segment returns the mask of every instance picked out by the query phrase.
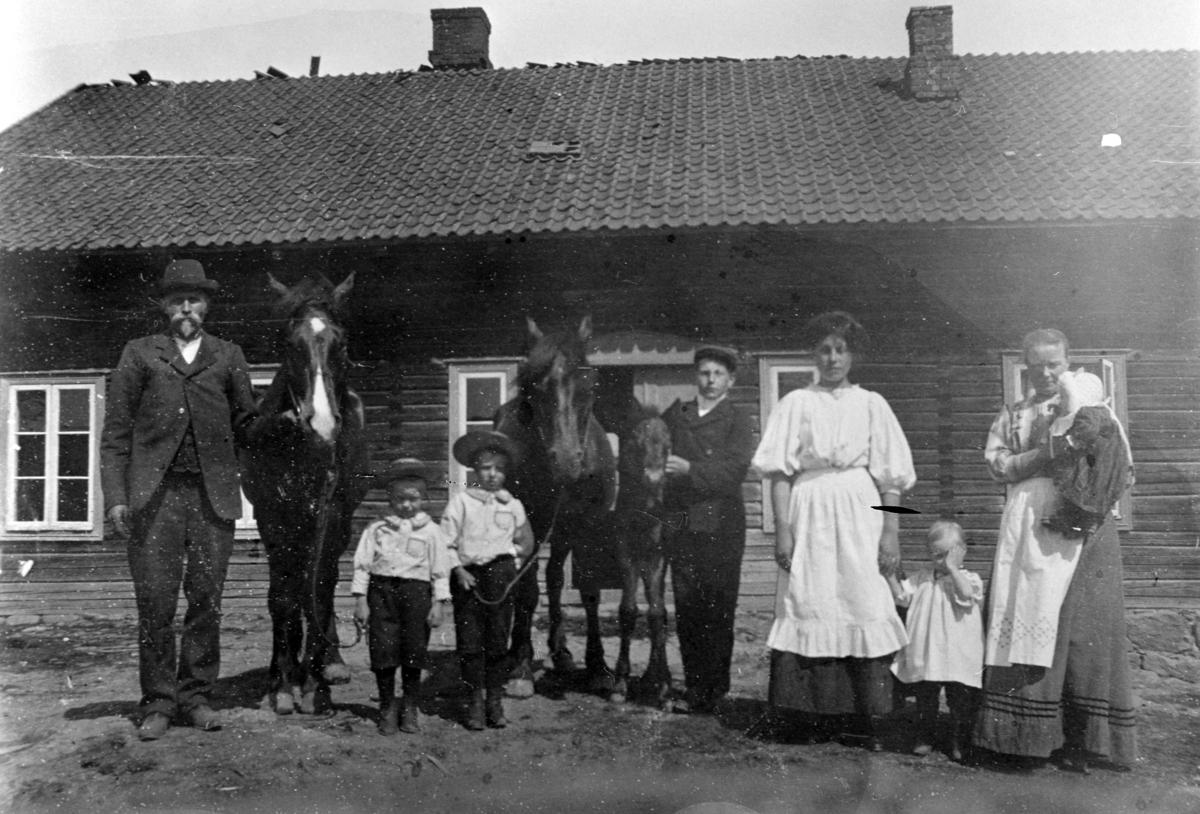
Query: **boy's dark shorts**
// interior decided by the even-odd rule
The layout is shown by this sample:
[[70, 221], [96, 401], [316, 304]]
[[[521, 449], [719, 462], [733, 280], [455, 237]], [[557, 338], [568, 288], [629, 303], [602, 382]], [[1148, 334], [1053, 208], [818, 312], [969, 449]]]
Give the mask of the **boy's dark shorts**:
[[368, 643], [372, 671], [400, 668], [425, 668], [431, 630], [427, 620], [432, 606], [432, 591], [430, 582], [421, 580], [371, 575], [367, 595], [370, 614], [368, 622]]

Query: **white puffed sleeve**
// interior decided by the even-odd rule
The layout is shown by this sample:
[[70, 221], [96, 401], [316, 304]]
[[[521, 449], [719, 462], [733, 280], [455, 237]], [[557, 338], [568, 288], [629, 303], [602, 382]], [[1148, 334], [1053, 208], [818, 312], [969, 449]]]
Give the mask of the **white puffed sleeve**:
[[800, 470], [801, 422], [804, 407], [801, 401], [801, 391], [793, 391], [780, 400], [770, 414], [759, 445], [751, 463], [764, 477], [781, 474], [792, 478]]
[[869, 404], [870, 436], [868, 470], [881, 494], [907, 492], [917, 481], [909, 445], [897, 419], [885, 399], [877, 393], [871, 392]]
[[971, 595], [966, 598], [959, 597], [951, 584], [948, 592], [955, 604], [965, 608], [969, 608], [976, 604], [982, 604], [984, 593], [983, 584], [979, 575], [973, 572], [965, 572], [972, 591]]

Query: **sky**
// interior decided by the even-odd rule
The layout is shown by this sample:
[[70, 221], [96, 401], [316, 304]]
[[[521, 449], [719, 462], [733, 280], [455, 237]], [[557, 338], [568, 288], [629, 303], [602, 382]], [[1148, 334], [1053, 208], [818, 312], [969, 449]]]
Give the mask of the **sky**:
[[[415, 69], [426, 61], [431, 42], [430, 8], [459, 5], [446, 0], [35, 0], [0, 0], [0, 129], [6, 128], [80, 83], [105, 82], [144, 69], [155, 77], [179, 81], [249, 78], [271, 65], [293, 75], [308, 72], [310, 56], [320, 56], [323, 75]], [[907, 54], [906, 14], [919, 0], [472, 0], [486, 9], [492, 25], [491, 58], [497, 68], [579, 61], [611, 65], [633, 59], [714, 56], [745, 58], [803, 55], [902, 56]], [[961, 0], [953, 3], [956, 53], [1001, 53], [1200, 48], [1200, 0]]]

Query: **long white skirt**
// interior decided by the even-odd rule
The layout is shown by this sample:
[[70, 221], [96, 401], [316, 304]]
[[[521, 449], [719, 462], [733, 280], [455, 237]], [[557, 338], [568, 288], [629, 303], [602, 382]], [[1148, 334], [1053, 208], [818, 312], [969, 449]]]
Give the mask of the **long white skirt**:
[[1051, 478], [1037, 477], [1023, 481], [1013, 486], [1002, 516], [989, 593], [989, 619], [984, 664], [995, 666], [1018, 664], [1048, 667], [1052, 665], [1061, 607], [1079, 559], [1081, 540], [1067, 538], [1042, 526], [1042, 519], [1050, 516], [1062, 503]]
[[908, 643], [905, 628], [897, 613], [889, 587], [878, 566], [879, 539], [883, 526], [883, 513], [870, 507], [881, 505], [876, 485], [864, 467], [845, 469], [823, 469], [803, 473], [793, 482], [789, 506], [789, 518], [795, 541], [790, 573], [780, 570], [777, 586], [775, 617], [768, 641], [768, 647], [812, 658], [837, 657], [877, 658], [894, 652]]

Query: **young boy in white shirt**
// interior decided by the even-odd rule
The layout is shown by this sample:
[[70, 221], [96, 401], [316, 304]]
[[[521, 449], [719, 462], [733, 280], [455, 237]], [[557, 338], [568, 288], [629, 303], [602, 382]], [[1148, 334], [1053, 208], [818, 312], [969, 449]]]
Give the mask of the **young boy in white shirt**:
[[[355, 620], [367, 627], [371, 668], [376, 677], [380, 700], [380, 734], [419, 733], [419, 688], [422, 668], [426, 665], [431, 628], [442, 624], [444, 603], [450, 599], [448, 545], [440, 527], [421, 509], [427, 492], [423, 465], [415, 459], [401, 459], [392, 463], [381, 479], [387, 484], [389, 499], [388, 511], [363, 531], [354, 558], [354, 574], [350, 592], [356, 597]], [[402, 674], [403, 708], [395, 695], [395, 675], [398, 667]]]
[[458, 462], [473, 469], [476, 483], [450, 497], [441, 525], [449, 544], [456, 639], [462, 677], [473, 693], [464, 724], [469, 730], [506, 727], [502, 698], [509, 667], [507, 655], [513, 612], [513, 590], [521, 564], [527, 562], [533, 551], [534, 540], [522, 503], [503, 488], [508, 467], [519, 455], [516, 446], [504, 433], [471, 431], [454, 442], [453, 455]]

